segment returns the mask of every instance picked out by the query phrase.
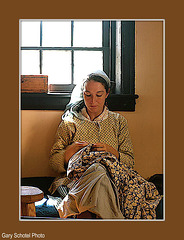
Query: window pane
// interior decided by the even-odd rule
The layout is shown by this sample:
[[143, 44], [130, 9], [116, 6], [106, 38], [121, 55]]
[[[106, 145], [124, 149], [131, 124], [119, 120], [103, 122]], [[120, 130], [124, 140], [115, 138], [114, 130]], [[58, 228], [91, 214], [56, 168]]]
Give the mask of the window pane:
[[74, 24], [74, 46], [77, 47], [101, 47], [102, 45], [102, 21], [84, 21], [86, 22], [80, 21], [75, 21]]
[[22, 21], [21, 24], [21, 46], [40, 46], [40, 21]]
[[102, 51], [76, 51], [74, 54], [74, 82], [75, 84], [78, 83], [83, 80], [84, 77], [89, 74], [93, 71], [99, 70], [103, 70], [103, 55]]
[[71, 46], [71, 23], [70, 21], [62, 22], [44, 22], [44, 21], [42, 22], [43, 26], [42, 31], [43, 37], [42, 42], [42, 46], [49, 47], [66, 47]]
[[21, 74], [24, 75], [35, 75], [40, 74], [39, 65], [39, 51], [26, 50], [22, 50], [21, 53]]
[[43, 73], [44, 75], [48, 75], [48, 84], [70, 84], [71, 82], [71, 52], [69, 51], [43, 51]]

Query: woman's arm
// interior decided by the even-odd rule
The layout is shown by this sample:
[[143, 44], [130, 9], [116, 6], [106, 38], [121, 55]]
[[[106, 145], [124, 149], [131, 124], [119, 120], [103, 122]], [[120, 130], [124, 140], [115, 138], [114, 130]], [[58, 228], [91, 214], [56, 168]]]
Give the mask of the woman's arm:
[[50, 165], [53, 170], [59, 172], [59, 173], [63, 173], [66, 172], [65, 163], [65, 157], [66, 147], [71, 144], [73, 136], [71, 129], [71, 125], [69, 129], [68, 124], [63, 121], [62, 121], [59, 126], [56, 133], [55, 142], [52, 147], [50, 153], [49, 165]]
[[89, 144], [88, 142], [80, 141], [76, 142], [75, 142], [70, 145], [66, 147], [65, 153], [64, 155], [65, 167], [67, 167], [69, 159], [77, 152], [81, 149]]
[[133, 146], [131, 140], [128, 128], [127, 120], [122, 116], [120, 114], [120, 122], [119, 127], [120, 125], [118, 139], [119, 143], [119, 147], [118, 152], [119, 150], [119, 156], [120, 162], [121, 162], [127, 165], [128, 167], [133, 168], [135, 163], [134, 160]]
[[86, 142], [81, 141], [75, 142], [71, 142], [73, 141], [74, 131], [75, 128], [72, 128], [71, 122], [70, 125], [69, 125], [63, 121], [62, 121], [57, 130], [55, 142], [51, 150], [50, 157], [50, 165], [53, 169], [54, 170], [60, 173], [66, 172], [67, 167], [69, 159], [77, 152], [82, 148], [88, 145], [88, 143]]

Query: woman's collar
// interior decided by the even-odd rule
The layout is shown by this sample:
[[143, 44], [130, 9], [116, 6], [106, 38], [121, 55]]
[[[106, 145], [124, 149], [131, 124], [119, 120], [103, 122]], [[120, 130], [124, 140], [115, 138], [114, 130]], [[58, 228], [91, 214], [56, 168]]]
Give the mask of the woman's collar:
[[[104, 120], [108, 117], [108, 109], [105, 105], [103, 112], [98, 116], [94, 119], [93, 120], [94, 122], [98, 122]], [[90, 118], [89, 114], [87, 112], [86, 107], [84, 107], [81, 109], [81, 113], [83, 117], [87, 120], [92, 121]]]

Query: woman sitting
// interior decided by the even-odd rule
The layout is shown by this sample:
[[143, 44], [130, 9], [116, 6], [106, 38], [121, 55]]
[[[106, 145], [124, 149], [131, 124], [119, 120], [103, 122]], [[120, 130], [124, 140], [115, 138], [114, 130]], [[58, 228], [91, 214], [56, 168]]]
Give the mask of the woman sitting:
[[[129, 133], [126, 119], [120, 114], [109, 111], [106, 105], [106, 100], [110, 91], [110, 80], [106, 74], [102, 71], [98, 71], [91, 74], [84, 80], [80, 89], [75, 88], [72, 94], [71, 103], [68, 105], [58, 129], [55, 142], [51, 150], [50, 159], [50, 164], [54, 170], [60, 173], [60, 177], [56, 179], [51, 188], [54, 191], [62, 185], [67, 185], [69, 191], [58, 208], [61, 217], [65, 218], [73, 216], [77, 218], [88, 218], [117, 219], [132, 218], [136, 219], [141, 218], [156, 218], [155, 209], [161, 199], [154, 185], [149, 183], [133, 171], [134, 161], [133, 148]], [[75, 97], [76, 92], [79, 95], [76, 101]]]

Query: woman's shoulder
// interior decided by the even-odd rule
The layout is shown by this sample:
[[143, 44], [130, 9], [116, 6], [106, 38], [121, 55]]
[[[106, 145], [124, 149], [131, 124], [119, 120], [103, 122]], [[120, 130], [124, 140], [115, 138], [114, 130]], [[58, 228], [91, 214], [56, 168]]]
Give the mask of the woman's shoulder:
[[126, 123], [126, 118], [122, 115], [119, 113], [111, 111], [109, 111], [109, 117], [117, 121], [125, 121]]
[[75, 122], [77, 118], [72, 112], [68, 111], [62, 115], [61, 118], [63, 122], [67, 124], [67, 123], [71, 123]]
[[65, 113], [61, 116], [61, 120], [59, 126], [61, 128], [68, 128], [72, 127], [76, 124], [76, 120], [74, 115], [70, 113]]

